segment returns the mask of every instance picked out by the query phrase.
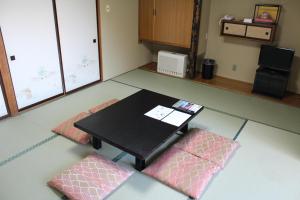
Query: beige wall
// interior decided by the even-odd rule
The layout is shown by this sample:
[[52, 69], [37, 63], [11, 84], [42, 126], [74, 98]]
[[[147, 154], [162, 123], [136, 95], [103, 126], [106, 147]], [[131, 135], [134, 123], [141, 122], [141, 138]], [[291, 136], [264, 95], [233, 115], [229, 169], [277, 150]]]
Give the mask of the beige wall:
[[208, 32], [209, 24], [210, 10], [211, 4], [211, 0], [203, 0], [202, 3], [201, 14], [200, 29], [199, 38], [198, 51], [198, 55], [204, 54], [206, 50], [207, 46], [207, 40], [206, 35]]
[[[237, 38], [220, 36], [220, 31], [219, 22], [220, 18], [226, 14], [229, 14], [241, 19], [245, 17], [252, 18], [254, 11], [255, 3], [264, 3], [281, 4], [283, 7], [279, 23], [279, 27], [277, 31], [277, 44], [282, 47], [294, 48], [296, 51], [296, 56], [293, 63], [293, 73], [290, 80], [289, 90], [300, 93], [300, 27], [298, 21], [300, 18], [300, 0], [240, 0], [211, 0], [210, 16], [209, 21], [208, 41], [207, 46], [206, 57], [214, 58], [217, 62], [217, 75], [252, 83], [255, 76], [255, 71], [257, 68], [257, 64], [261, 42], [256, 42], [256, 41]], [[233, 72], [232, 68], [233, 64], [237, 66], [237, 70]]]
[[[103, 70], [103, 74], [104, 80], [106, 80], [136, 68], [140, 66], [150, 62], [152, 60], [152, 56], [149, 50], [142, 44], [138, 44], [138, 0], [100, 0], [101, 27], [102, 37], [102, 52]], [[110, 12], [106, 12], [106, 5], [110, 5]]]

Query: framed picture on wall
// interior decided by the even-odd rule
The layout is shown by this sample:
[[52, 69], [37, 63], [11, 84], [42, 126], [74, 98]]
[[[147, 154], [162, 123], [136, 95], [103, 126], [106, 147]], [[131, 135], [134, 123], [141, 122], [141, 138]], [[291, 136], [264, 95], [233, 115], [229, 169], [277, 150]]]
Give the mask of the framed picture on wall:
[[281, 5], [265, 4], [256, 4], [255, 7], [254, 18], [254, 22], [261, 23], [278, 23], [280, 15], [281, 7]]

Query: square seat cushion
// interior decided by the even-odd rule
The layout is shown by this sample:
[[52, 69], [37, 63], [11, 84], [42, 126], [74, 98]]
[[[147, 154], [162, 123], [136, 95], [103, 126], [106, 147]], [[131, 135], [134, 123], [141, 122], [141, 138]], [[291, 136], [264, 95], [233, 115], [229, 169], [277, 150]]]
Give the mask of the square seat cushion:
[[214, 162], [222, 168], [224, 168], [226, 162], [230, 157], [235, 150], [239, 147], [239, 143], [230, 139], [224, 137], [205, 130], [197, 129], [192, 129], [186, 136], [177, 142], [174, 146], [175, 147], [190, 153], [201, 158]]
[[67, 120], [63, 122], [55, 128], [51, 130], [56, 133], [66, 137], [72, 140], [82, 144], [86, 144], [91, 140], [91, 136], [85, 132], [78, 129], [79, 128], [74, 127], [74, 123], [90, 115], [89, 113], [82, 112], [77, 115], [68, 120]]
[[195, 198], [199, 198], [205, 189], [211, 179], [215, 173], [219, 170], [218, 166], [211, 162], [200, 158], [179, 149], [173, 147], [165, 152], [155, 161], [148, 167], [143, 171], [146, 174], [175, 189], [191, 197]]
[[90, 113], [95, 113], [103, 109], [108, 107], [113, 104], [114, 104], [120, 100], [117, 99], [113, 99], [109, 100], [105, 102], [104, 102], [101, 104], [94, 107], [90, 109], [89, 110]]
[[100, 155], [92, 154], [70, 168], [65, 170], [60, 174], [56, 176], [50, 181], [49, 180], [48, 185], [56, 189], [65, 194], [69, 199], [74, 200], [99, 200], [104, 198], [108, 195], [130, 177], [134, 172], [121, 166], [107, 159]]

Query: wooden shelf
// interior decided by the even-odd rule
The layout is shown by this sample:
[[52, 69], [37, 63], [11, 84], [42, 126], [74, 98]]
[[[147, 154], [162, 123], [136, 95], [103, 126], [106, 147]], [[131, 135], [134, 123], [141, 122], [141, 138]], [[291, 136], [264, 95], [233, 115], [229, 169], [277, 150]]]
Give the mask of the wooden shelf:
[[228, 36], [232, 36], [236, 37], [252, 39], [271, 42], [274, 40], [275, 36], [276, 28], [276, 24], [270, 24], [264, 23], [266, 24], [260, 23], [245, 23], [241, 21], [226, 20], [222, 20], [221, 33], [221, 35]]

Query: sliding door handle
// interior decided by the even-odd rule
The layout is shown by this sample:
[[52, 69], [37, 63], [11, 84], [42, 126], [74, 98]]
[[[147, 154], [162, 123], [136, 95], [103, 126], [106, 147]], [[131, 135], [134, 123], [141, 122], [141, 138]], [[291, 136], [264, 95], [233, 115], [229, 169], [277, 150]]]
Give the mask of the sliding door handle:
[[10, 60], [12, 61], [16, 60], [15, 55], [11, 55], [13, 56], [10, 56]]

